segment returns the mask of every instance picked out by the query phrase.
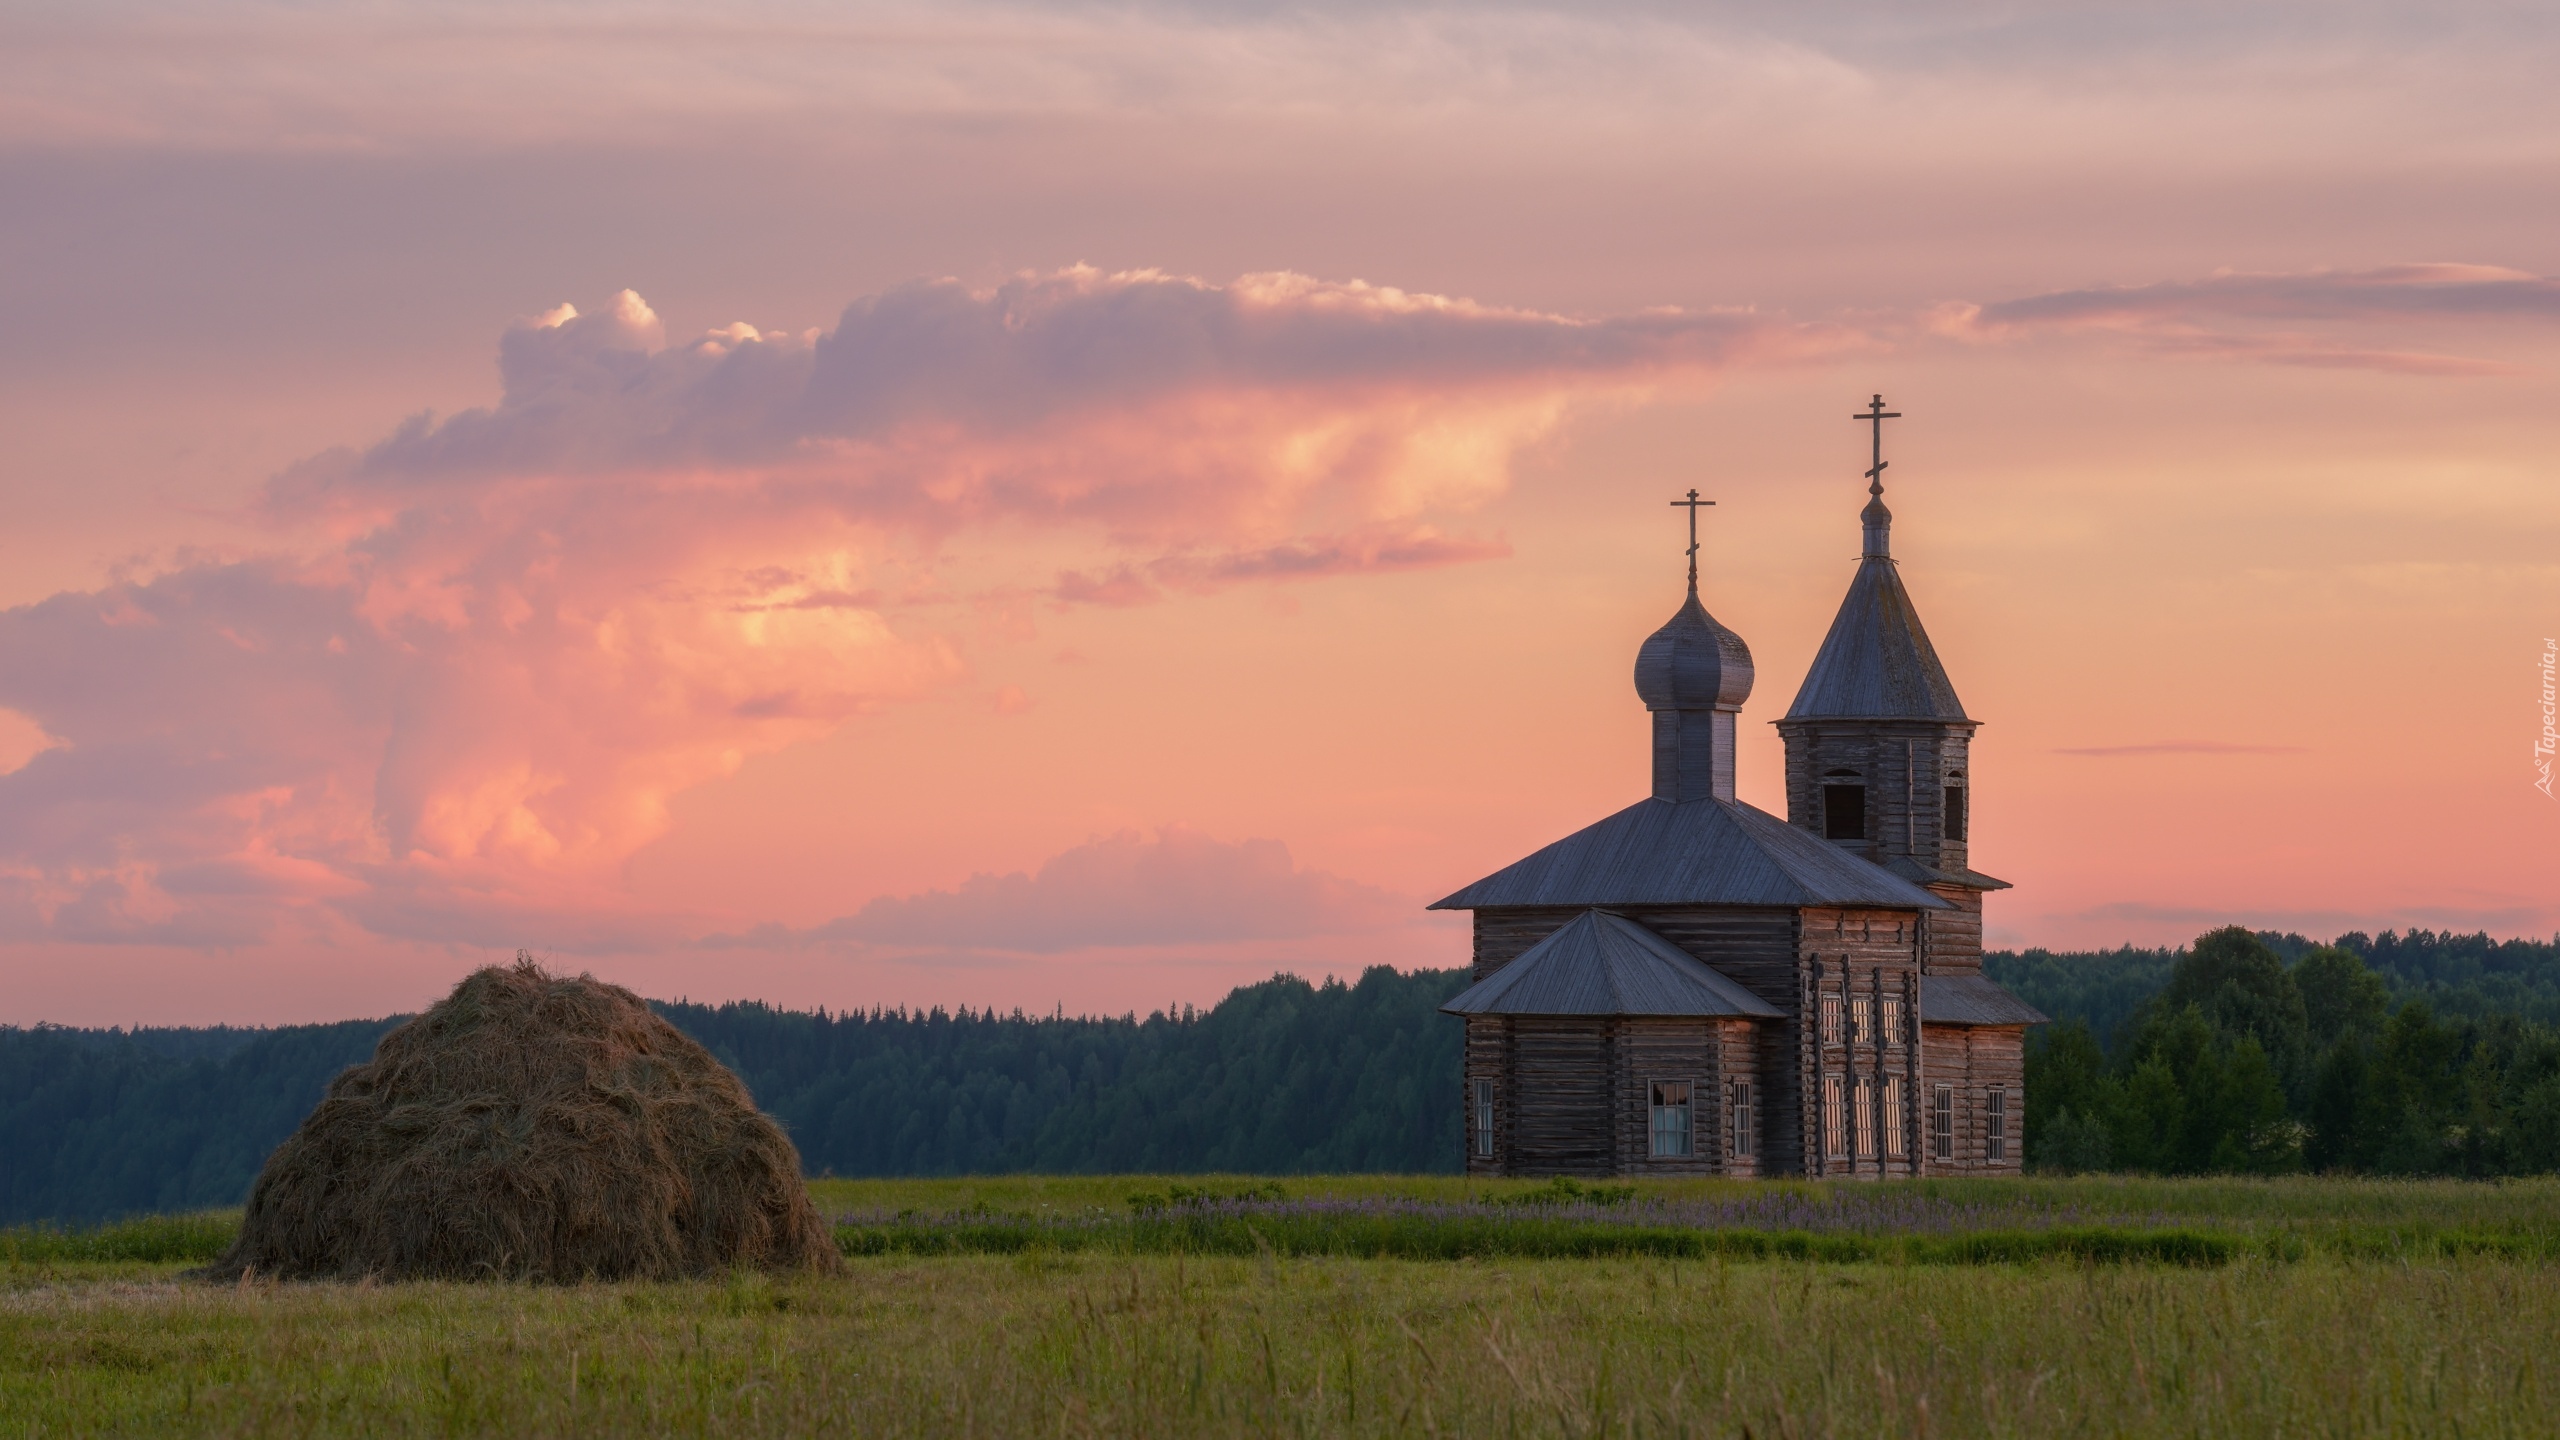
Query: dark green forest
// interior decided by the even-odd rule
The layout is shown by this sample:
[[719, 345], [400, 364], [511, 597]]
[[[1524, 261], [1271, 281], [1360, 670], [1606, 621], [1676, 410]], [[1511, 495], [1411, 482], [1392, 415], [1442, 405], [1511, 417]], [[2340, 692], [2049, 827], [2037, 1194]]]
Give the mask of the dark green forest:
[[2025, 1135], [2030, 1166], [2052, 1172], [2117, 1169], [2176, 1174], [2318, 1171], [2484, 1177], [2560, 1170], [2560, 946], [2429, 933], [2347, 934], [2328, 944], [2225, 927], [2176, 952], [2126, 949], [2094, 955], [2012, 954], [1986, 956], [1986, 971], [2056, 1018], [2029, 1038]]
[[[1458, 1024], [1436, 1008], [1464, 985], [1464, 971], [1397, 972], [1380, 967], [1350, 985], [1282, 977], [1234, 991], [1214, 1009], [1139, 1017], [1063, 1018], [971, 1011], [805, 1013], [752, 1004], [655, 1006], [738, 1072], [764, 1109], [786, 1124], [811, 1174], [890, 1176], [1009, 1172], [1411, 1172], [1455, 1169], [1460, 1147]], [[397, 1018], [257, 1031], [0, 1030], [0, 1222], [71, 1221], [240, 1203], [266, 1154], [291, 1131], [341, 1069], [365, 1060]]]
[[[2340, 936], [2334, 943], [2227, 929], [2180, 950], [1992, 953], [1985, 968], [2058, 1021], [2030, 1035], [2027, 1119], [2030, 1164], [2057, 1171], [2118, 1168], [2180, 1173], [2344, 1169], [2370, 1173], [2488, 1175], [2560, 1169], [2560, 946], [2428, 933]], [[1236, 990], [1211, 1010], [1071, 1019], [976, 1011], [801, 1013], [754, 1004], [657, 1006], [741, 1074], [761, 1105], [787, 1125], [811, 1172], [860, 1177], [996, 1172], [1448, 1172], [1459, 1164], [1459, 1025], [1436, 1007], [1463, 986], [1463, 972], [1376, 969], [1349, 986], [1283, 977]], [[239, 1203], [258, 1167], [343, 1068], [365, 1059], [394, 1018], [311, 1026], [113, 1031], [0, 1027], [0, 1222], [71, 1221]]]

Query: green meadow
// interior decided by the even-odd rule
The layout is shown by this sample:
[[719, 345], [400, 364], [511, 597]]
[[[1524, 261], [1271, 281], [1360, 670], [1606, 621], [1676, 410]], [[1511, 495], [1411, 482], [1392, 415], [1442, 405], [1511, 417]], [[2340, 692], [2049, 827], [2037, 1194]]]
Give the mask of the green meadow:
[[1017, 1178], [812, 1184], [849, 1257], [839, 1277], [574, 1285], [205, 1285], [181, 1277], [226, 1241], [230, 1215], [167, 1216], [90, 1231], [0, 1231], [0, 1434], [1399, 1435], [1748, 1435], [2545, 1434], [2560, 1389], [2560, 1182], [2071, 1179], [1824, 1186], [1702, 1182], [1580, 1188], [1428, 1178]]

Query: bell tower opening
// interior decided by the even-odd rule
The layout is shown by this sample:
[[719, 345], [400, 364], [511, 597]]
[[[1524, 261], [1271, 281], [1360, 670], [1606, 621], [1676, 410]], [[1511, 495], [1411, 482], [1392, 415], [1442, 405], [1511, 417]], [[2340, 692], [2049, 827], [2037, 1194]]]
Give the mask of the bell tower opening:
[[1836, 841], [1862, 841], [1867, 839], [1867, 788], [1853, 771], [1836, 770], [1826, 773], [1822, 787], [1822, 816], [1824, 838]]

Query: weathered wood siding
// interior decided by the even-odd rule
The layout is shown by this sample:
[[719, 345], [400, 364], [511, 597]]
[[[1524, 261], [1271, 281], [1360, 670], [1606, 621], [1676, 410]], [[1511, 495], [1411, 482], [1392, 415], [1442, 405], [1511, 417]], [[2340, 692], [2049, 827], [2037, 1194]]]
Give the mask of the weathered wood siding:
[[[1722, 1127], [1717, 1124], [1717, 1098], [1722, 1092], [1721, 1022], [1708, 1018], [1626, 1017], [1616, 1021], [1614, 1108], [1619, 1173], [1633, 1175], [1709, 1175], [1723, 1173]], [[1651, 1155], [1651, 1085], [1656, 1081], [1684, 1082], [1690, 1086], [1692, 1154], [1684, 1159]]]
[[[1487, 1176], [1503, 1174], [1510, 1157], [1506, 1137], [1510, 1130], [1511, 1084], [1507, 1019], [1497, 1016], [1471, 1016], [1465, 1018], [1464, 1057], [1461, 1102], [1466, 1145], [1466, 1167], [1468, 1174]], [[1475, 1089], [1478, 1080], [1491, 1080], [1494, 1085], [1494, 1149], [1490, 1156], [1479, 1153]]]
[[1646, 926], [1766, 1001], [1783, 1009], [1793, 1006], [1796, 986], [1797, 912], [1791, 909], [1626, 907], [1618, 912]]
[[1614, 1023], [1603, 1019], [1514, 1017], [1509, 1019], [1510, 1160], [1505, 1173], [1520, 1175], [1609, 1175], [1620, 1167], [1617, 1126], [1611, 1124], [1616, 1074]]
[[1582, 912], [1586, 907], [1520, 907], [1478, 909], [1473, 912], [1473, 963], [1471, 980], [1481, 982]]
[[1625, 912], [1782, 1011], [1785, 1018], [1758, 1022], [1734, 1042], [1751, 1050], [1760, 1115], [1758, 1171], [1765, 1174], [1802, 1173], [1805, 1148], [1801, 1120], [1803, 1064], [1799, 1053], [1803, 1039], [1796, 1017], [1800, 1001], [1799, 912], [1789, 909], [1637, 907]]
[[[1724, 1158], [1724, 1174], [1749, 1177], [1768, 1173], [1764, 1168], [1768, 1139], [1768, 1103], [1762, 1095], [1761, 1032], [1777, 1026], [1746, 1020], [1725, 1020], [1717, 1023], [1720, 1081], [1715, 1122], [1718, 1152]], [[1749, 1084], [1753, 1100], [1755, 1143], [1753, 1156], [1746, 1157], [1733, 1154], [1734, 1127], [1733, 1112], [1737, 1085]]]
[[[1763, 1174], [1758, 1160], [1730, 1168], [1732, 1086], [1738, 1081], [1761, 1087], [1759, 1022], [1740, 1019], [1657, 1017], [1592, 1018], [1469, 1017], [1461, 1101], [1465, 1107], [1466, 1171], [1473, 1176]], [[1692, 1156], [1656, 1158], [1651, 1155], [1651, 1084], [1656, 1081], [1682, 1081], [1691, 1086]], [[1494, 1147], [1491, 1156], [1478, 1154], [1474, 1089], [1478, 1079], [1494, 1082]], [[1766, 1154], [1768, 1126], [1764, 1118], [1758, 1125], [1759, 1148]]]
[[[1801, 911], [1799, 939], [1800, 991], [1797, 1006], [1803, 1021], [1799, 1114], [1802, 1174], [1871, 1177], [1917, 1173], [1915, 1090], [1927, 1065], [1917, 1040], [1920, 911], [1823, 909]], [[1839, 1154], [1828, 1153], [1829, 1105], [1824, 1079], [1838, 1076], [1844, 1143]], [[1840, 1022], [1836, 1038], [1822, 1033], [1822, 1002], [1827, 996], [1839, 1004]], [[1898, 1112], [1887, 1105], [1886, 1077], [1900, 1076], [1903, 1091]], [[1862, 1082], [1872, 1089], [1864, 1131], [1857, 1125], [1857, 1099]], [[1899, 1029], [1888, 1024], [1888, 1000], [1899, 1001]], [[1856, 1017], [1862, 1007], [1870, 1020], [1864, 1037], [1859, 1034]]]
[[1929, 886], [1930, 892], [1955, 907], [1949, 911], [1929, 912], [1924, 917], [1923, 970], [1930, 974], [1977, 974], [1981, 969], [1983, 893], [1960, 886]]
[[[1977, 1027], [1930, 1025], [1923, 1028], [1927, 1092], [1922, 1103], [1925, 1166], [1929, 1173], [1962, 1174], [2019, 1174], [2023, 1167], [2023, 1027]], [[1954, 1155], [1949, 1159], [1937, 1158], [1926, 1118], [1938, 1084], [1952, 1087], [1954, 1104]], [[1987, 1099], [1995, 1088], [2006, 1095], [2005, 1155], [1997, 1161], [1987, 1158]]]

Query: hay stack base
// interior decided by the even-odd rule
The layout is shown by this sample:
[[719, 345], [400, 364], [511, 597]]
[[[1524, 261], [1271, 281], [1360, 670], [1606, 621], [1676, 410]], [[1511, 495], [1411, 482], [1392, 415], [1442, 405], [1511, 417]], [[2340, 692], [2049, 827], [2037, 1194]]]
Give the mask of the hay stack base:
[[206, 1277], [554, 1280], [699, 1277], [740, 1268], [831, 1271], [838, 1263], [830, 1232], [807, 1197], [795, 1148], [726, 1068], [625, 989], [586, 978], [554, 978], [521, 956], [514, 967], [488, 967], [466, 978], [446, 1000], [385, 1036], [371, 1061], [340, 1074], [319, 1106], [271, 1157], [254, 1185], [238, 1240]]

